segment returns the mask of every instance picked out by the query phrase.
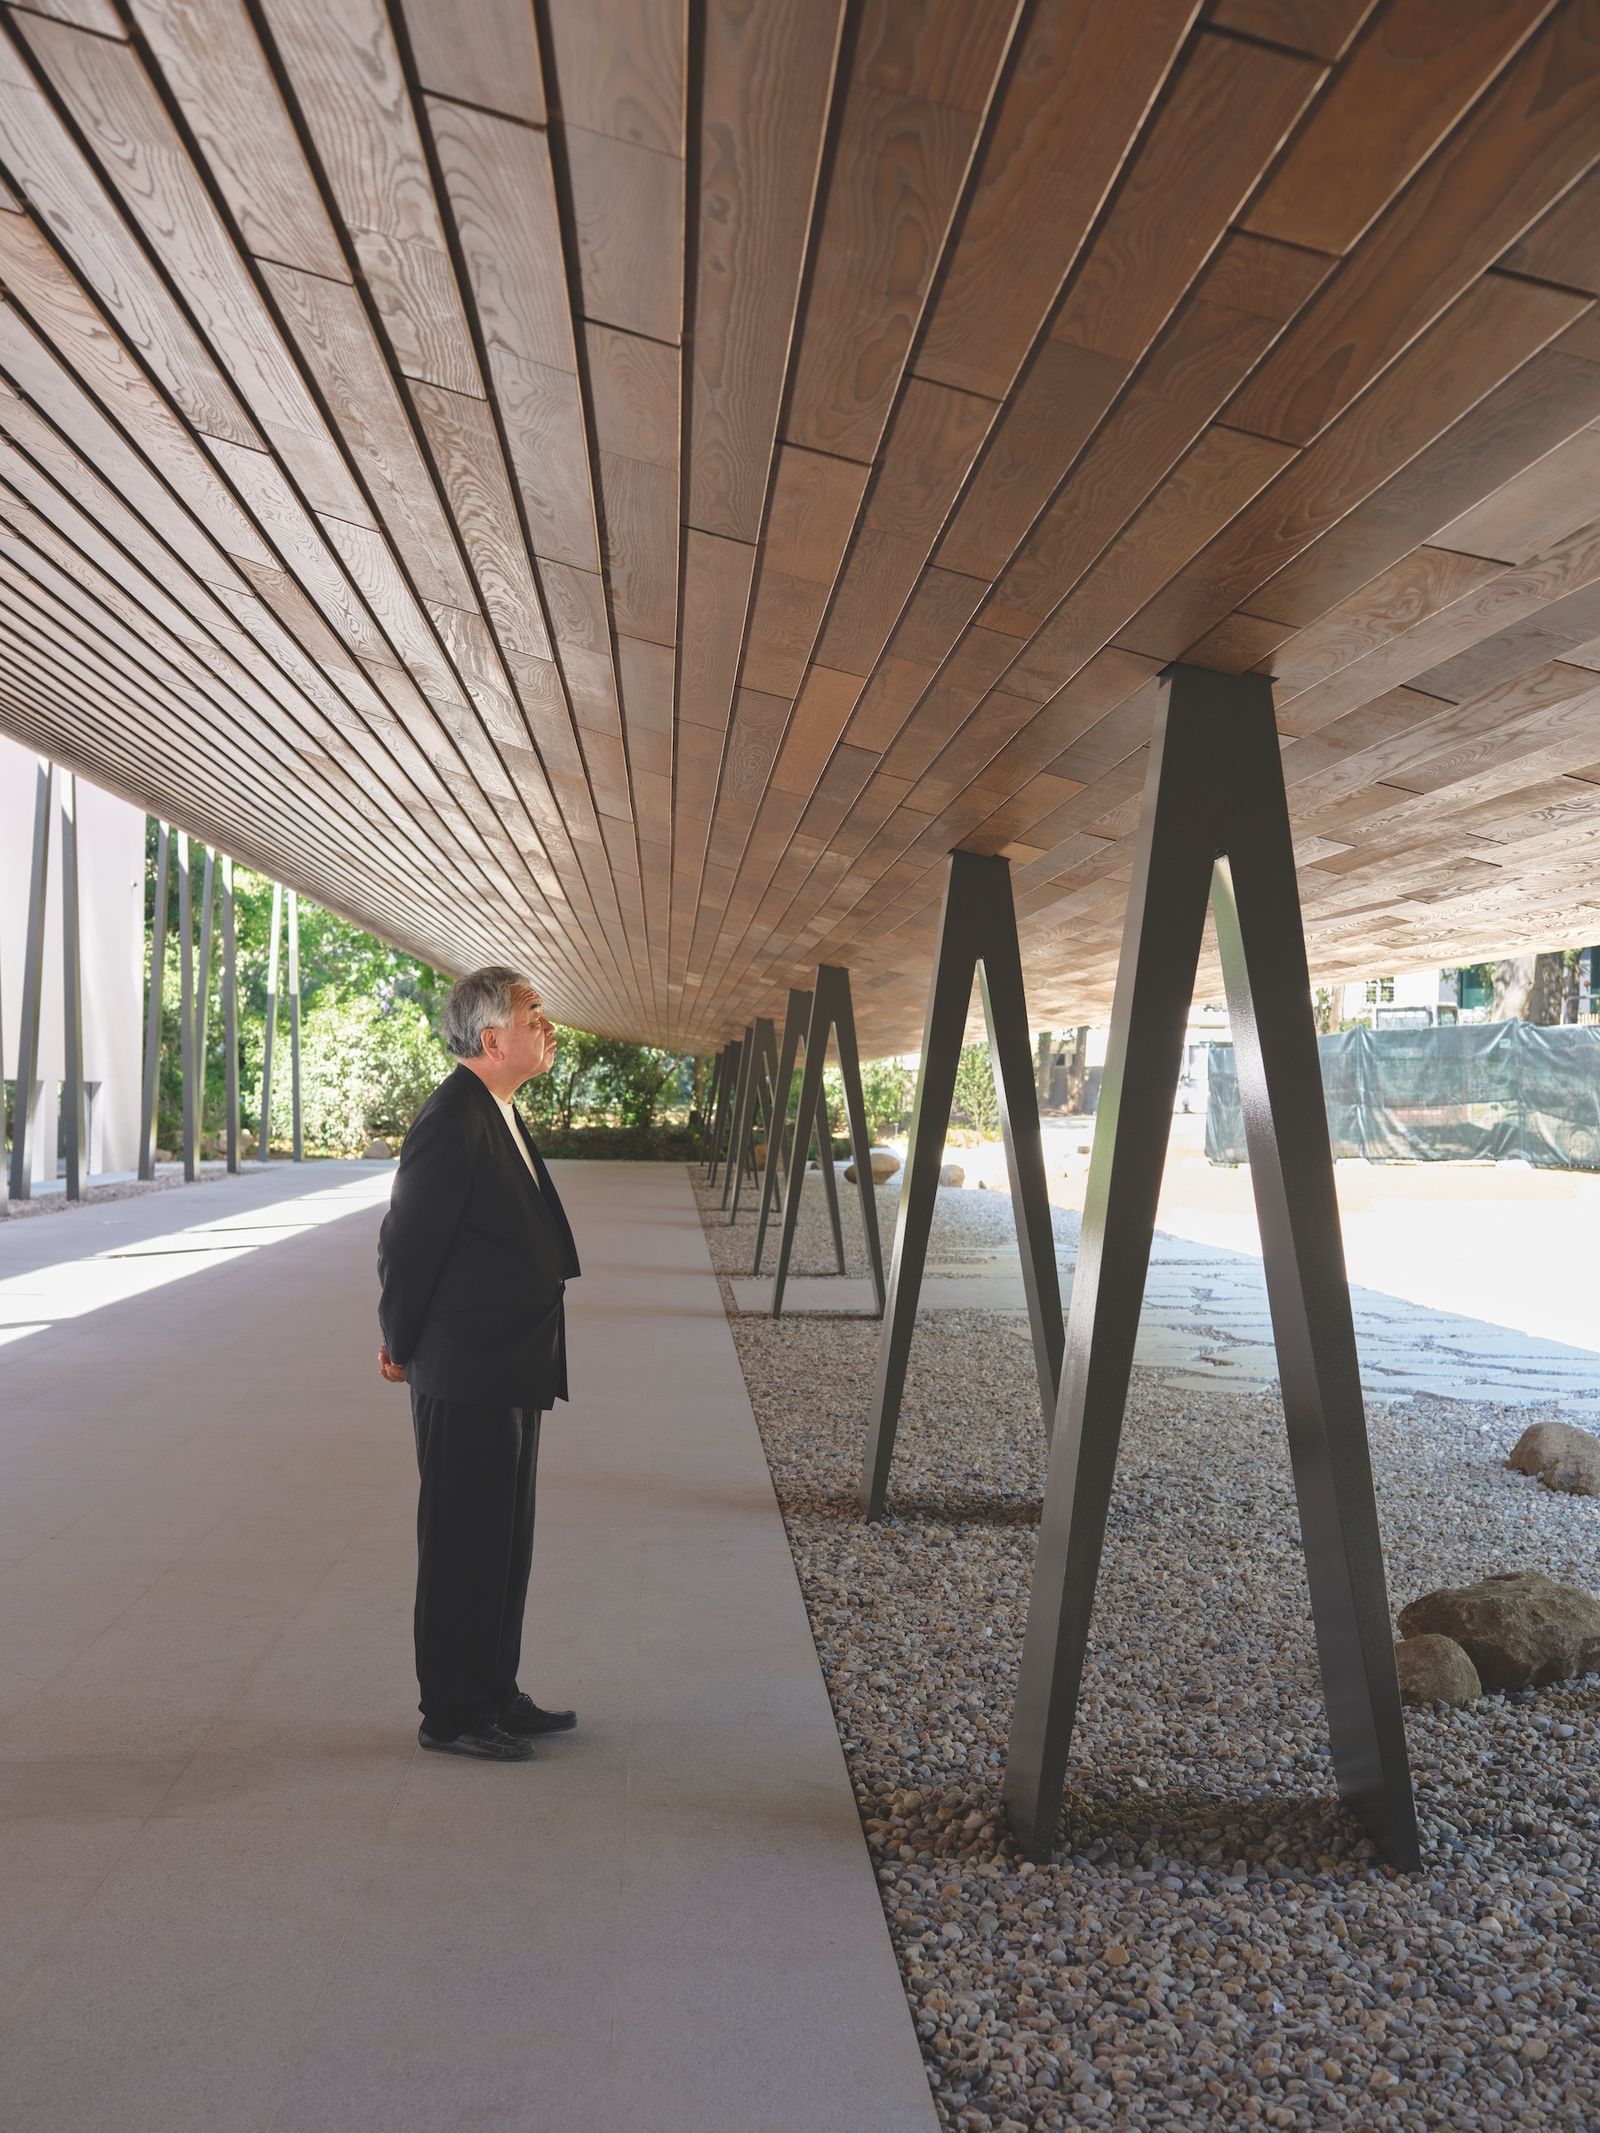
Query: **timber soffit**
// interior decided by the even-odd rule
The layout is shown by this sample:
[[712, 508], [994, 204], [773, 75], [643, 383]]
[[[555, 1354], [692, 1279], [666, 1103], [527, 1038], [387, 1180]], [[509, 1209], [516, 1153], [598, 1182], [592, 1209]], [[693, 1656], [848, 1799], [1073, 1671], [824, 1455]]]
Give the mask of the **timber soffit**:
[[0, 11], [0, 727], [449, 968], [508, 953], [535, 963], [560, 1014], [594, 1028], [709, 1048], [827, 961], [849, 965], [868, 1047], [910, 1044], [919, 1025], [948, 848], [1012, 860], [1031, 1010], [1042, 1023], [1092, 1018], [1109, 1001], [1151, 710], [1150, 679], [1169, 658], [1274, 674], [1312, 966], [1319, 976], [1600, 935], [1591, 843], [1600, 803], [1600, 0], [1028, 0], [473, 0], [60, 0]]

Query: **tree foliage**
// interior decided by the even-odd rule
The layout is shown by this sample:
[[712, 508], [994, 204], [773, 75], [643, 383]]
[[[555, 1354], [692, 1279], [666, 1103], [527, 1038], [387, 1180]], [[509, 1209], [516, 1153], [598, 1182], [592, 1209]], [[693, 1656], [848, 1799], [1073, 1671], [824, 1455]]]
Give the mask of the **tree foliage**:
[[988, 1139], [1000, 1131], [1000, 1109], [987, 1043], [974, 1043], [961, 1048], [956, 1071], [954, 1099], [955, 1107], [971, 1128]]

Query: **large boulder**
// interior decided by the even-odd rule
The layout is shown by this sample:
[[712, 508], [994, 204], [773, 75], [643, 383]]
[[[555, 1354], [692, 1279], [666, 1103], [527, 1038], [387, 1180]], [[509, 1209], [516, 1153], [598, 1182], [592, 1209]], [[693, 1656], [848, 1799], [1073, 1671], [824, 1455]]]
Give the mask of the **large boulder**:
[[1475, 1666], [1463, 1647], [1447, 1635], [1424, 1634], [1402, 1640], [1394, 1649], [1402, 1703], [1408, 1704], [1443, 1703], [1462, 1706], [1478, 1700], [1483, 1689]]
[[364, 1151], [364, 1160], [392, 1160], [393, 1150], [388, 1140], [378, 1136], [370, 1142]]
[[948, 1163], [941, 1167], [938, 1181], [941, 1186], [952, 1187], [963, 1187], [965, 1180], [964, 1168], [960, 1164]]
[[[874, 1149], [869, 1151], [869, 1160], [873, 1178], [876, 1183], [883, 1183], [897, 1173], [901, 1166], [900, 1158], [890, 1150]], [[855, 1183], [858, 1175], [856, 1165], [852, 1162], [846, 1169], [844, 1175], [847, 1182]]]
[[1429, 1634], [1453, 1638], [1471, 1659], [1485, 1690], [1504, 1691], [1552, 1683], [1600, 1669], [1600, 1602], [1579, 1587], [1559, 1584], [1536, 1570], [1495, 1575], [1468, 1587], [1442, 1590], [1423, 1596], [1402, 1610], [1397, 1621], [1406, 1640]]
[[1566, 1423], [1548, 1422], [1532, 1425], [1522, 1433], [1507, 1462], [1511, 1468], [1536, 1477], [1549, 1489], [1585, 1495], [1600, 1495], [1600, 1437]]

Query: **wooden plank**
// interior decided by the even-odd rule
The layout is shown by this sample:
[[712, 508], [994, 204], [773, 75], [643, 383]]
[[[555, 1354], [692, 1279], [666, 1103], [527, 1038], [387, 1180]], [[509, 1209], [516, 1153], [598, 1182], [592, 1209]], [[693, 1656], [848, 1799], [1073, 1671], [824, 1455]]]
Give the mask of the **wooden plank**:
[[279, 89], [240, 0], [131, 0], [131, 14], [152, 52], [249, 252], [335, 279], [349, 278], [349, 266], [318, 192]]
[[1594, 518], [1600, 490], [1600, 425], [1590, 425], [1569, 438], [1437, 531], [1435, 545], [1516, 564], [1524, 563]]
[[1592, 173], [1570, 189], [1531, 229], [1502, 255], [1498, 264], [1509, 270], [1600, 296], [1600, 173]]
[[681, 341], [683, 313], [683, 171], [681, 159], [567, 124], [562, 135], [570, 179], [577, 264], [581, 280], [582, 309], [586, 318], [669, 342]]
[[383, 0], [345, 0], [336, 8], [317, 0], [263, 0], [263, 12], [362, 270], [362, 274], [399, 368], [408, 375], [461, 393], [482, 393], [483, 389], [413, 106]]
[[1051, 329], [1053, 337], [1133, 362], [1140, 357], [1254, 185], [1263, 163], [1269, 159], [1323, 79], [1323, 69], [1316, 62], [1214, 36], [1201, 36], [1191, 47], [1119, 191], [1105, 230], [1087, 256]]
[[305, 362], [378, 507], [384, 525], [404, 560], [422, 597], [467, 607], [474, 597], [395, 384], [353, 288], [266, 263], [262, 269]]
[[1420, 622], [1498, 576], [1502, 566], [1445, 549], [1422, 546], [1274, 651], [1262, 665], [1275, 676], [1275, 702], [1283, 704], [1413, 628]]
[[785, 444], [778, 453], [772, 501], [752, 599], [741, 680], [746, 689], [792, 699], [800, 686], [827, 599], [859, 508], [868, 470], [851, 462]]
[[910, 377], [896, 409], [816, 654], [823, 664], [864, 677], [882, 651], [915, 584], [994, 415], [993, 401]]
[[[1006, 392], [1112, 185], [1193, 16], [1192, 0], [1156, 0], [1142, 9], [1138, 37], [1129, 39], [1127, 22], [1092, 0], [1046, 0], [1028, 16], [992, 122], [914, 361], [918, 375], [997, 399]], [[1030, 241], [1014, 241], [1025, 220]]]
[[726, 729], [737, 674], [755, 555], [754, 547], [690, 528], [685, 532], [682, 648], [677, 713], [680, 725], [710, 728], [720, 734]]
[[484, 401], [434, 385], [412, 385], [411, 395], [487, 614], [504, 649], [538, 659], [550, 658], [550, 640], [533, 571], [518, 523], [516, 504], [490, 411]]
[[446, 9], [433, 0], [403, 0], [405, 28], [413, 67], [423, 90], [537, 125], [544, 123], [547, 111], [533, 10], [522, 0], [456, 0]]
[[686, 23], [684, 0], [544, 0], [555, 65], [555, 97], [563, 123], [680, 158], [683, 145]]
[[1302, 443], [1314, 437], [1453, 304], [1490, 263], [1600, 158], [1594, 115], [1600, 88], [1600, 44], [1587, 6], [1560, 8], [1381, 217], [1342, 272], [1315, 298], [1247, 388], [1229, 418], [1264, 434]]
[[1549, 349], [1526, 364], [1351, 513], [1249, 597], [1252, 610], [1295, 624], [1307, 623], [1417, 545], [1434, 540], [1441, 528], [1600, 414], [1600, 366], [1573, 360]]
[[1239, 34], [1266, 39], [1331, 61], [1340, 57], [1378, 0], [1209, 0], [1205, 13], [1208, 21]]
[[1390, 0], [1373, 17], [1330, 87], [1243, 218], [1243, 226], [1261, 235], [1335, 254], [1345, 253], [1455, 124], [1515, 49], [1550, 10], [1550, 0]]
[[841, 0], [794, 0], [779, 9], [752, 9], [742, 0], [709, 0], [704, 12], [695, 283], [693, 293], [692, 452], [688, 484], [688, 522], [706, 531], [752, 542], [759, 532], [839, 35]]
[[[258, 432], [153, 270], [150, 263], [36, 86], [20, 54], [0, 31], [0, 158], [29, 204], [185, 417], [200, 431], [245, 444], [261, 444]], [[9, 255], [27, 249], [24, 218], [7, 218], [2, 232]]]
[[951, 0], [936, 10], [912, 9], [899, 0], [867, 0], [857, 35], [852, 74], [844, 99], [799, 333], [784, 435], [790, 443], [865, 461], [875, 456], [977, 136], [978, 118], [1002, 56], [1011, 24], [1011, 9], [971, 0]]
[[1194, 576], [1215, 590], [1222, 608], [1246, 602], [1267, 580], [1451, 425], [1523, 361], [1556, 335], [1587, 300], [1495, 275], [1484, 276], [1297, 460], [1267, 494], [1238, 517], [1195, 564]]

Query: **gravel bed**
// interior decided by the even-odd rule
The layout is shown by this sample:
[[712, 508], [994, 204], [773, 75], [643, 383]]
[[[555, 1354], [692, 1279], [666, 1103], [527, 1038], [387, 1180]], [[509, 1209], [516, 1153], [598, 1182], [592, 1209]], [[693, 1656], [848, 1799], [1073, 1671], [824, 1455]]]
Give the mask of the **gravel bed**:
[[[1394, 1874], [1335, 1803], [1281, 1410], [1271, 1394], [1174, 1390], [1153, 1370], [1135, 1374], [1076, 1737], [1061, 1849], [1049, 1866], [1030, 1866], [1004, 1836], [1000, 1787], [1044, 1467], [1027, 1330], [1012, 1316], [951, 1312], [924, 1316], [917, 1329], [886, 1521], [869, 1528], [854, 1506], [878, 1328], [858, 1320], [732, 1318], [733, 1332], [771, 1466], [941, 2121], [970, 2133], [1079, 2126], [1593, 2127], [1600, 2124], [1600, 1825], [1595, 1747], [1600, 1681], [1406, 1713], [1425, 1844], [1421, 1876]], [[1421, 1397], [1368, 1411], [1393, 1602], [1518, 1566], [1600, 1589], [1600, 1501], [1556, 1496], [1502, 1465], [1535, 1410]], [[940, 1222], [974, 1238], [1012, 1232], [1005, 1196], [941, 1193]], [[706, 1224], [719, 1265], [734, 1258], [715, 1213]], [[746, 1273], [753, 1228], [740, 1217], [738, 1265]]]

